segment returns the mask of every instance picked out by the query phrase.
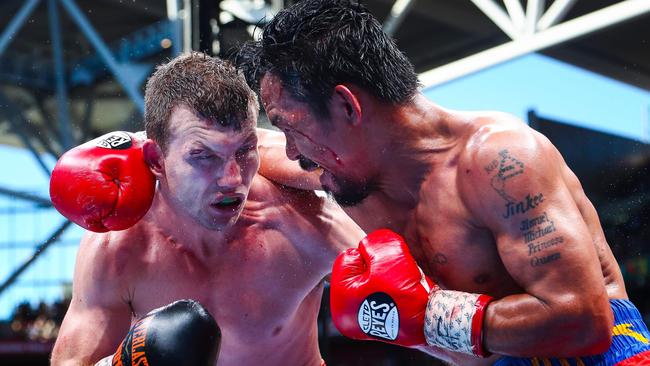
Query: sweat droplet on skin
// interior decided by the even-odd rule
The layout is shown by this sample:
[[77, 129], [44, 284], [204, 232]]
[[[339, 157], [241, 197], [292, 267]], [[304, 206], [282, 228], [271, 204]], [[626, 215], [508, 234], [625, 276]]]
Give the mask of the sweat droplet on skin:
[[317, 143], [312, 139], [308, 136], [300, 131], [294, 130], [294, 133], [296, 133], [302, 136], [306, 139], [310, 141], [316, 148], [330, 155], [336, 161], [338, 165], [341, 165], [342, 163], [340, 159], [337, 154], [334, 153], [334, 151], [328, 148]]

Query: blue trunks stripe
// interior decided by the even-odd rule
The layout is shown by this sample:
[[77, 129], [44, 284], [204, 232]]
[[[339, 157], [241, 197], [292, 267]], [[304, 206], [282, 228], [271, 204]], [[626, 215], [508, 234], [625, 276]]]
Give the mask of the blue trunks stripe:
[[516, 358], [507, 356], [500, 359], [493, 366], [612, 366], [619, 362], [632, 357], [637, 354], [650, 350], [650, 333], [639, 312], [635, 306], [628, 300], [615, 299], [611, 299], [610, 303], [614, 316], [614, 322], [612, 344], [607, 352], [594, 356], [555, 359], [538, 357], [532, 358]]

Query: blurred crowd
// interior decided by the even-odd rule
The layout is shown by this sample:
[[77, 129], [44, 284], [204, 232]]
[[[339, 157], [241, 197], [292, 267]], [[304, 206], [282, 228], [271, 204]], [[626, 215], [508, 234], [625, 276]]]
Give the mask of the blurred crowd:
[[41, 301], [35, 308], [28, 302], [23, 302], [17, 306], [10, 320], [2, 328], [2, 334], [0, 334], [0, 339], [5, 340], [46, 342], [53, 341], [56, 337], [66, 311], [69, 305], [69, 299], [65, 299], [49, 304]]

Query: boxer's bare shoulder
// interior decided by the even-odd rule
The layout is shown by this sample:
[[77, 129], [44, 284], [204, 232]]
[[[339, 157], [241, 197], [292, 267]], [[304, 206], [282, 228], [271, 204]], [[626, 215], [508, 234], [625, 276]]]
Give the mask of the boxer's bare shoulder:
[[111, 252], [118, 247], [112, 244], [111, 237], [112, 233], [93, 233], [87, 232], [82, 240], [78, 251], [73, 282], [73, 294], [70, 306], [60, 330], [52, 355], [52, 365], [75, 365], [92, 363], [113, 352], [130, 325], [131, 313], [127, 304], [128, 298], [124, 280], [127, 272], [124, 271], [127, 261], [125, 257], [117, 261]]
[[[135, 238], [131, 233], [137, 230], [135, 227], [121, 232], [95, 233], [87, 231], [81, 241], [77, 258], [76, 270], [78, 274], [76, 279], [79, 286], [88, 283], [89, 287], [84, 289], [81, 293], [88, 294], [96, 293], [104, 301], [115, 301], [115, 296], [125, 291], [120, 283], [130, 272], [129, 268], [134, 259], [134, 253], [143, 243]], [[128, 240], [131, 236], [134, 240]]]
[[469, 292], [487, 293], [499, 297], [514, 293], [521, 292], [521, 288], [510, 278], [506, 269], [502, 264], [491, 232], [482, 225], [472, 211], [463, 192], [466, 187], [471, 187], [474, 177], [464, 167], [472, 149], [479, 150], [486, 138], [498, 131], [516, 130], [527, 127], [514, 117], [501, 113], [452, 113], [449, 118], [457, 133], [455, 146], [441, 154], [437, 159], [445, 162], [436, 165], [422, 185], [419, 203], [415, 212], [415, 218], [406, 229], [406, 236], [412, 253], [428, 275], [443, 287], [458, 289]]

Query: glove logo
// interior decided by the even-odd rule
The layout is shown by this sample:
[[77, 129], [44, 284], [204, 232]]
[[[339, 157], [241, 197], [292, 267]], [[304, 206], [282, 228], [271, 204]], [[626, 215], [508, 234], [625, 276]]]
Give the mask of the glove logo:
[[109, 149], [122, 150], [132, 147], [131, 138], [128, 134], [124, 132], [119, 131], [117, 132], [112, 132], [97, 138], [96, 143], [95, 141], [96, 146]]
[[360, 306], [358, 313], [358, 324], [364, 333], [378, 338], [392, 341], [397, 338], [399, 327], [399, 313], [394, 301], [388, 294], [381, 292], [375, 292], [367, 297]]

